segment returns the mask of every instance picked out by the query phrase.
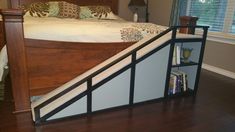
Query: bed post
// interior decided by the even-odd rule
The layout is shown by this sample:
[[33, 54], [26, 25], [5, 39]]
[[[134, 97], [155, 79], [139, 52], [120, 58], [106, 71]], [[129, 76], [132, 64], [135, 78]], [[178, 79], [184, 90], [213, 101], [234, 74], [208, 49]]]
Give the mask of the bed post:
[[13, 96], [14, 98], [15, 108], [15, 113], [29, 111], [30, 109], [29, 92], [29, 88], [27, 76], [27, 70], [26, 57], [24, 40], [23, 21], [23, 16], [24, 14], [22, 10], [11, 9], [9, 10], [2, 10], [3, 20], [5, 28], [8, 55], [10, 71], [11, 80]]

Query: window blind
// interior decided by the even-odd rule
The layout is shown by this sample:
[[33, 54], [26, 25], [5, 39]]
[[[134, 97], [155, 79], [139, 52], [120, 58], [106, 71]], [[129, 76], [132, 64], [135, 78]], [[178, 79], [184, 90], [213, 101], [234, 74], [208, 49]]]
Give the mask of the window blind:
[[205, 25], [210, 26], [210, 31], [221, 32], [227, 33], [231, 33], [235, 34], [235, 0], [186, 0], [187, 4], [184, 4], [187, 6], [186, 15], [199, 17], [198, 24], [199, 25]]
[[231, 33], [235, 34], [235, 10], [234, 13], [232, 25], [230, 31]]

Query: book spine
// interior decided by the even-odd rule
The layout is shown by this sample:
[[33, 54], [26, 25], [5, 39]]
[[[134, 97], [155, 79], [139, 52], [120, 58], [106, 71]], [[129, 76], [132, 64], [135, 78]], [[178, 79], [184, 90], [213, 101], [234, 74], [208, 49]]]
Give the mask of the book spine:
[[172, 61], [172, 65], [176, 65], [176, 58], [177, 60], [176, 55], [176, 46], [174, 46], [173, 56]]
[[175, 63], [179, 64], [182, 63], [180, 61], [180, 57], [181, 53], [180, 46], [176, 46], [177, 53], [176, 57], [177, 59], [176, 60], [177, 62]]

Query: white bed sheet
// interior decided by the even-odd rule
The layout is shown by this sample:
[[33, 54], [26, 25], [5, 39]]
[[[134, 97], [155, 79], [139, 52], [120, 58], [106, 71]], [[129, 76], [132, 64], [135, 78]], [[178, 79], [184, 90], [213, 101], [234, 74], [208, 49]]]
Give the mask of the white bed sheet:
[[143, 38], [152, 34], [156, 34], [168, 28], [166, 27], [157, 25], [149, 23], [136, 23], [130, 22], [120, 19], [116, 20], [84, 19], [64, 19], [53, 17], [40, 18], [34, 17], [24, 17], [25, 21], [24, 22], [24, 32], [25, 38], [37, 39], [44, 40], [63, 41], [76, 42], [119, 42], [134, 41]]
[[6, 46], [5, 46], [1, 49], [0, 54], [0, 83], [3, 79], [4, 69], [7, 68], [8, 59], [7, 54]]

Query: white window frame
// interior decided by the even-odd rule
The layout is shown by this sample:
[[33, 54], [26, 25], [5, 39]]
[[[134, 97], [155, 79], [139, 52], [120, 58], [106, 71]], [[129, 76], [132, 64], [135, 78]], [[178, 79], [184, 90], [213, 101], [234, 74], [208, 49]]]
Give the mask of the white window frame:
[[231, 5], [231, 9], [229, 11], [228, 7], [227, 7], [225, 15], [224, 24], [223, 28], [223, 32], [228, 33], [229, 33], [230, 29], [231, 25], [232, 27], [233, 21], [233, 17], [230, 16], [234, 16], [235, 6], [235, 2], [232, 2], [235, 0], [228, 0], [228, 5]]
[[[229, 33], [230, 29], [231, 25], [232, 27], [233, 22], [233, 18], [230, 16], [234, 16], [235, 8], [235, 2], [232, 2], [235, 0], [228, 0], [228, 5], [231, 5], [227, 7], [225, 14], [226, 14], [224, 20], [223, 28], [222, 32], [218, 32], [210, 31], [208, 33], [208, 40], [224, 43], [229, 44], [235, 45], [235, 34], [233, 34]], [[190, 8], [191, 4], [191, 0], [188, 0], [186, 14], [189, 15]], [[202, 35], [202, 31], [198, 30], [196, 30], [196, 34]], [[227, 8], [230, 7], [230, 11], [229, 8]], [[232, 8], [232, 12], [231, 10]]]

